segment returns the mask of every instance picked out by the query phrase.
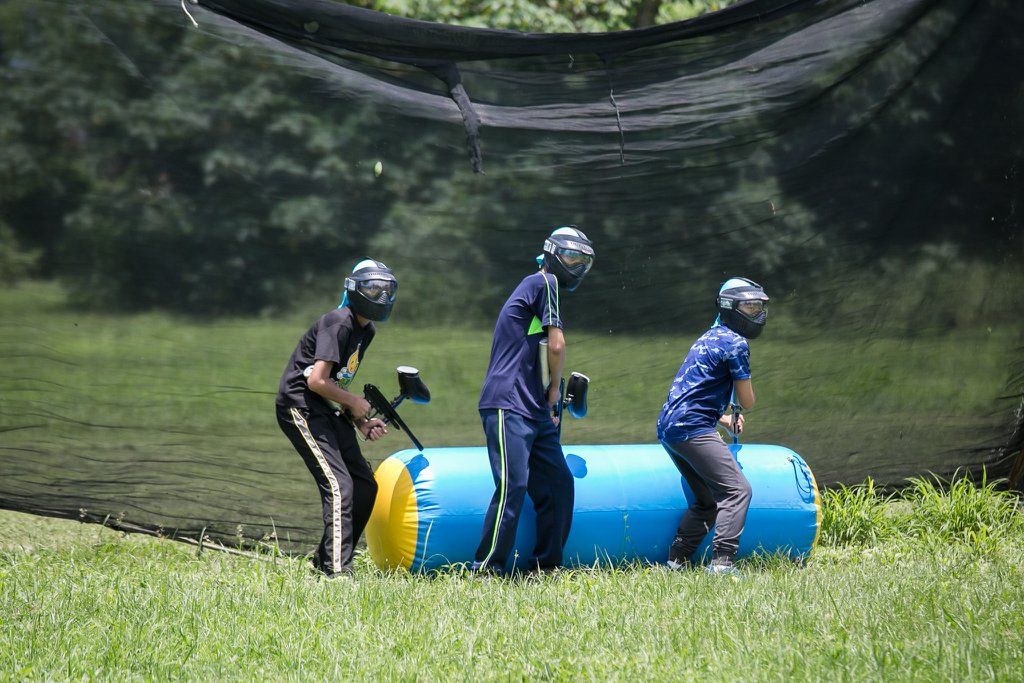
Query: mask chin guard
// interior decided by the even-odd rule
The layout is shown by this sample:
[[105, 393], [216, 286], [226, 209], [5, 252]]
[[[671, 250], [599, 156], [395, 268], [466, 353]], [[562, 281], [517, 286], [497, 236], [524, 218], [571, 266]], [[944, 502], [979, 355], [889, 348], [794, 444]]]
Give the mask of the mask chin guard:
[[589, 377], [578, 372], [572, 372], [565, 388], [564, 397], [563, 402], [569, 413], [575, 418], [580, 419], [586, 416], [587, 412], [587, 395], [589, 384]]

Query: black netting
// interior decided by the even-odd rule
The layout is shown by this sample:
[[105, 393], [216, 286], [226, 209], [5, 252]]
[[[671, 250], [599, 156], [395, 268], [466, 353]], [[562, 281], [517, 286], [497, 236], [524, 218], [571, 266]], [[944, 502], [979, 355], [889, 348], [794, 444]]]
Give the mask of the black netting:
[[[281, 540], [306, 541], [319, 535], [318, 507], [310, 477], [274, 423], [272, 395], [289, 352], [310, 321], [338, 301], [343, 274], [366, 254], [387, 262], [400, 277], [400, 301], [359, 376], [391, 392], [396, 364], [417, 364], [435, 397], [432, 406], [408, 408], [408, 420], [429, 447], [483, 443], [475, 408], [494, 314], [513, 285], [530, 270], [544, 236], [559, 224], [579, 224], [594, 240], [599, 257], [585, 284], [566, 302], [569, 366], [591, 376], [590, 416], [567, 427], [566, 443], [649, 443], [669, 383], [692, 340], [711, 322], [713, 291], [730, 274], [751, 276], [772, 295], [770, 327], [751, 348], [758, 407], [749, 417], [749, 440], [787, 445], [805, 457], [821, 483], [901, 482], [908, 476], [965, 472], [1010, 476], [1021, 448], [1024, 143], [1024, 7], [1010, 0], [752, 0], [689, 22], [624, 33], [557, 35], [478, 30], [400, 19], [325, 1], [213, 0], [185, 3], [198, 28], [175, 1], [9, 2], [0, 7], [0, 259], [4, 313], [0, 349], [0, 506], [186, 535], [259, 537], [275, 527]], [[365, 450], [374, 461], [406, 445], [397, 433]]]

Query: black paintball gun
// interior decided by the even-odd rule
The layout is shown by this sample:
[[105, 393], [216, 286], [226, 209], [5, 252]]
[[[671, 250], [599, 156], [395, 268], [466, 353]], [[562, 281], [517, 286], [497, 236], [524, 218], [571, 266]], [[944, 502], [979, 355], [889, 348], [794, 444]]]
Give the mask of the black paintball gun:
[[563, 410], [567, 410], [574, 418], [581, 419], [587, 415], [587, 394], [589, 386], [589, 377], [578, 372], [572, 372], [567, 383], [563, 377], [560, 381], [560, 392], [561, 400], [557, 402], [553, 409], [554, 416], [558, 419], [558, 431], [561, 432], [561, 427]]

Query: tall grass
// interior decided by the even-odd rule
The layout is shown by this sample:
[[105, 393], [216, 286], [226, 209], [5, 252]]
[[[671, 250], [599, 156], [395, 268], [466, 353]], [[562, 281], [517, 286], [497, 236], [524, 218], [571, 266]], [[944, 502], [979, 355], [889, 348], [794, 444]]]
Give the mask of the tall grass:
[[950, 482], [935, 478], [911, 478], [911, 484], [903, 496], [908, 504], [903, 523], [910, 535], [936, 543], [958, 542], [983, 557], [988, 558], [999, 551], [1002, 538], [1022, 532], [1022, 522], [1019, 501], [1012, 493], [996, 489], [998, 482], [989, 482], [984, 478], [978, 485], [965, 478], [955, 478]]
[[876, 488], [873, 480], [869, 478], [863, 484], [852, 486], [843, 485], [823, 491], [821, 538], [823, 544], [838, 547], [872, 544], [885, 540], [895, 532], [888, 518], [891, 497]]
[[1001, 482], [989, 481], [983, 472], [981, 482], [975, 482], [966, 477], [941, 478], [935, 476], [910, 478], [906, 487], [889, 491], [877, 488], [870, 478], [860, 485], [834, 487], [823, 491], [821, 542], [827, 546], [848, 547], [885, 544], [898, 537], [918, 539], [928, 543], [961, 543], [976, 553], [987, 554], [998, 546], [1000, 539], [1024, 533], [1024, 518], [1021, 514], [1020, 501], [1015, 493], [999, 488]]
[[737, 579], [636, 564], [614, 569], [582, 569], [531, 581], [479, 581], [454, 571], [429, 577], [378, 571], [361, 555], [355, 582], [312, 580], [303, 560], [269, 552], [245, 558], [162, 540], [125, 536], [101, 527], [0, 512], [0, 680], [638, 680], [987, 681], [1019, 681], [1024, 647], [1024, 522], [1019, 501], [987, 482], [919, 480], [900, 493], [882, 491], [870, 484], [825, 492], [822, 542], [805, 566], [774, 557], [744, 562]]

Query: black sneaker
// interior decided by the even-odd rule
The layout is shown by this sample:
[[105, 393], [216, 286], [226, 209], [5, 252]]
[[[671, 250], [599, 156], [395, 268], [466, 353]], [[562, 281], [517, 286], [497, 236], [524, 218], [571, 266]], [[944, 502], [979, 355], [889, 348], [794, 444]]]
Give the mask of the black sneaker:
[[354, 571], [350, 568], [346, 568], [339, 571], [330, 573], [324, 573], [323, 577], [327, 580], [331, 580], [354, 581]]
[[560, 574], [560, 567], [535, 567], [530, 569], [526, 572], [525, 577], [528, 580], [539, 580], [556, 577]]
[[679, 571], [691, 569], [693, 565], [689, 558], [689, 555], [678, 549], [674, 542], [670, 549], [667, 564], [668, 568], [673, 571]]
[[314, 567], [312, 574], [315, 581], [319, 581], [323, 580], [328, 581], [333, 581], [338, 580], [346, 582], [354, 581], [354, 572], [352, 566], [347, 566], [338, 571], [331, 571], [325, 568]]
[[469, 576], [483, 580], [502, 579], [503, 574], [492, 566], [474, 562], [469, 569]]

